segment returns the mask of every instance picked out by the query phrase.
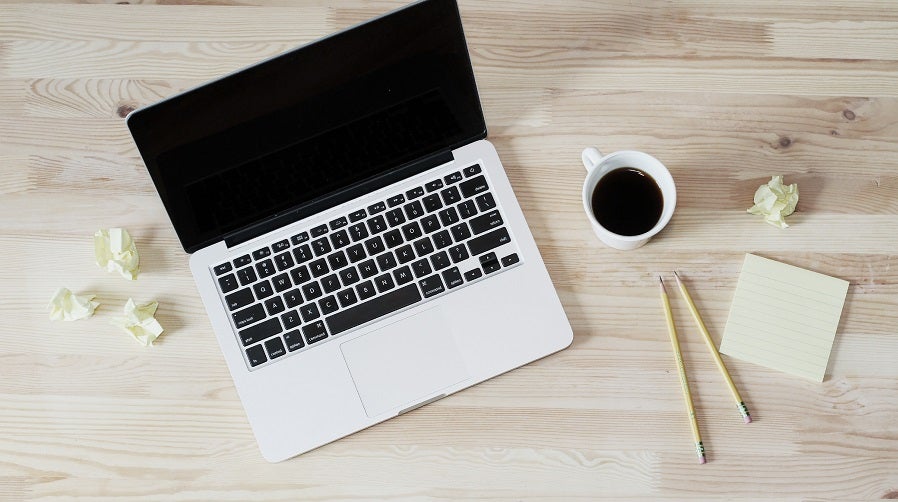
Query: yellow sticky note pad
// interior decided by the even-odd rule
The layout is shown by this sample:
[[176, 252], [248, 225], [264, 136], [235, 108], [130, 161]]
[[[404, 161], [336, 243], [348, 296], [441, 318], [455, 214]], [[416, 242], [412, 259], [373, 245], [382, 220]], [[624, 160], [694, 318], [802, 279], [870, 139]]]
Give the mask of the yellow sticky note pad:
[[720, 352], [742, 360], [810, 379], [822, 383], [849, 285], [846, 281], [753, 255], [746, 254], [720, 347]]

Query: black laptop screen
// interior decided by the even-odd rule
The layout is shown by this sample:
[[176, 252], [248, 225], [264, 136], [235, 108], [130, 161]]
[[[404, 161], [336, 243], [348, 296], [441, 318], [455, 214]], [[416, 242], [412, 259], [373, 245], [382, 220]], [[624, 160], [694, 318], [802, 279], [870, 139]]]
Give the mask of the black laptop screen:
[[217, 241], [232, 232], [291, 211], [416, 160], [485, 137], [486, 131], [455, 0], [425, 0], [232, 74], [133, 113], [128, 120], [129, 127], [184, 248], [190, 252]]

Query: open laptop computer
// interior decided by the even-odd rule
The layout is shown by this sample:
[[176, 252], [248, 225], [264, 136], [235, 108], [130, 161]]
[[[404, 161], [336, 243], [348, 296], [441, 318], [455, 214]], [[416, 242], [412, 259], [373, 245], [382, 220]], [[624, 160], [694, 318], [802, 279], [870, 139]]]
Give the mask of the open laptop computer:
[[263, 456], [270, 461], [284, 460], [567, 347], [573, 334], [494, 147], [489, 143], [456, 1], [424, 0], [133, 112], [126, 121], [184, 248], [192, 256], [189, 265]]

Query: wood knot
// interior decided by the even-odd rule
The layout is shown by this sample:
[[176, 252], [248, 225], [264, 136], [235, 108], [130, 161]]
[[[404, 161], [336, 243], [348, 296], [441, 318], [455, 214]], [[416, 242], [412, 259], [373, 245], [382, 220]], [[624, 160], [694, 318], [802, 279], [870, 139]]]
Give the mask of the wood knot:
[[898, 499], [898, 490], [894, 490], [896, 491], [891, 491], [883, 495], [882, 499]]
[[850, 121], [851, 121], [855, 120], [856, 116], [856, 115], [853, 111], [849, 109], [845, 109], [842, 113], [842, 116], [846, 119]]
[[130, 5], [130, 2], [126, 1], [120, 1], [116, 3], [119, 5]]
[[791, 138], [785, 136], [780, 138], [778, 144], [779, 142], [780, 147], [785, 148], [789, 148], [787, 147], [791, 146], [792, 142]]
[[116, 110], [117, 115], [122, 118], [125, 118], [129, 113], [133, 112], [137, 107], [132, 104], [121, 104]]

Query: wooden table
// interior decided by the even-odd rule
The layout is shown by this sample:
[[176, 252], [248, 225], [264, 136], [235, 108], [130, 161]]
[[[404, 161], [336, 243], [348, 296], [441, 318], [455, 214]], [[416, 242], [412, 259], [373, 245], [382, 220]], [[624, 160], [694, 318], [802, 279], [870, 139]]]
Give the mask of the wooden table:
[[[278, 465], [261, 458], [187, 268], [187, 261], [122, 119], [130, 110], [403, 4], [398, 1], [274, 1], [250, 5], [90, 5], [4, 1], [0, 7], [0, 306], [0, 496], [2, 500], [112, 497], [130, 500], [209, 500], [361, 498], [521, 499], [526, 498], [857, 500], [898, 497], [898, 7], [892, 0], [812, 1], [463, 0], [461, 8], [491, 138], [499, 151], [575, 331], [574, 343], [564, 351], [428, 406]], [[718, 344], [746, 251], [847, 279], [851, 285], [824, 383], [813, 383], [724, 356], [756, 420], [743, 425], [680, 296], [671, 294], [709, 464], [696, 463], [654, 276], [677, 269], [688, 278], [692, 293]], [[581, 148], [650, 151], [669, 166], [679, 187], [678, 209], [666, 231], [642, 249], [624, 253], [604, 247], [594, 237], [580, 206]], [[102, 271], [93, 262], [92, 233], [113, 225], [130, 229], [141, 253], [142, 274], [135, 283]], [[778, 173], [801, 188], [801, 201], [782, 231], [746, 213], [756, 187]], [[128, 298], [160, 301], [158, 318], [167, 331], [153, 348], [142, 348], [110, 324]], [[69, 323], [48, 321], [45, 305], [57, 286], [95, 295], [102, 305], [92, 319]]]

